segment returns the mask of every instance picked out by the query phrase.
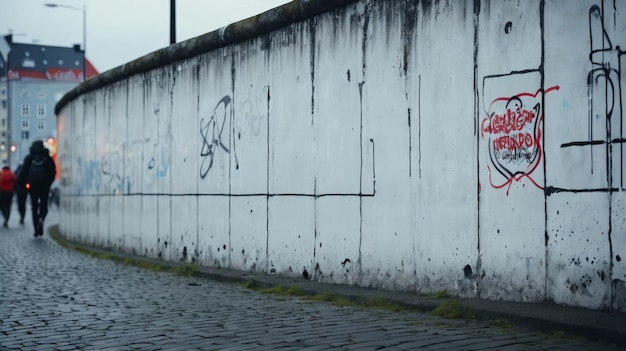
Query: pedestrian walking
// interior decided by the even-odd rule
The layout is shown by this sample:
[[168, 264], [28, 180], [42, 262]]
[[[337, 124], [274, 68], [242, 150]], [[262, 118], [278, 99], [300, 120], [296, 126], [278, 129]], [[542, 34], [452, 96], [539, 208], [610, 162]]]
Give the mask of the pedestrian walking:
[[26, 212], [26, 200], [28, 193], [25, 182], [20, 176], [21, 172], [23, 168], [23, 164], [19, 164], [15, 171], [15, 175], [17, 179], [14, 189], [15, 194], [17, 199], [17, 204], [18, 210], [20, 217], [20, 224], [23, 225]]
[[11, 207], [14, 188], [16, 182], [16, 178], [10, 167], [4, 166], [0, 172], [0, 211], [2, 214], [4, 220], [3, 227], [7, 228], [11, 212]]
[[30, 152], [25, 158], [23, 164], [23, 168], [20, 174], [21, 181], [25, 182], [31, 199], [32, 215], [33, 225], [35, 229], [34, 237], [43, 236], [43, 226], [45, 218], [48, 212], [48, 200], [50, 188], [56, 175], [56, 168], [54, 162], [49, 154], [49, 150], [44, 146], [43, 141], [38, 140], [33, 142], [30, 148]]

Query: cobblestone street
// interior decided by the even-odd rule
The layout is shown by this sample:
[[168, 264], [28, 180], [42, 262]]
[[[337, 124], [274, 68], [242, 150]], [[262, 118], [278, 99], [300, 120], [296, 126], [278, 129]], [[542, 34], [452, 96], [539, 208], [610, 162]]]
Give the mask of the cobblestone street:
[[[305, 350], [367, 350], [385, 348], [397, 350], [426, 349], [463, 349], [472, 350], [495, 349], [518, 350], [604, 350], [617, 348], [570, 338], [554, 338], [517, 328], [507, 329], [489, 326], [473, 321], [469, 322], [445, 319], [414, 312], [390, 312], [382, 310], [344, 307], [297, 298], [267, 295], [235, 285], [144, 270], [106, 260], [99, 260], [60, 246], [46, 235], [34, 239], [30, 219], [24, 227], [18, 226], [15, 212], [8, 228], [0, 232], [0, 350], [267, 350], [282, 349]], [[58, 215], [54, 208], [46, 224], [54, 224]]]

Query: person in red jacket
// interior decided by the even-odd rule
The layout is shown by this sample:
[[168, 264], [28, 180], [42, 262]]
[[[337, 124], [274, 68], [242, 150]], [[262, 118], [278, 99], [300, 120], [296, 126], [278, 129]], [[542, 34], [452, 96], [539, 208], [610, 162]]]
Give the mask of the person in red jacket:
[[16, 182], [16, 178], [14, 174], [8, 166], [4, 166], [0, 172], [0, 210], [4, 219], [3, 227], [7, 228], [11, 210], [12, 199], [14, 188]]

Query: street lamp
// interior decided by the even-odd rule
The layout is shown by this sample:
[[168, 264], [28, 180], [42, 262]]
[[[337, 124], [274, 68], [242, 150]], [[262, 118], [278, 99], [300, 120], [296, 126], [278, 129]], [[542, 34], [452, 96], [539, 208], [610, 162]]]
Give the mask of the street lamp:
[[59, 4], [51, 3], [46, 3], [45, 6], [53, 8], [64, 8], [79, 11], [81, 11], [83, 15], [83, 81], [87, 80], [86, 67], [86, 5], [83, 5], [82, 10], [81, 8], [68, 5]]
[[176, 0], [170, 0], [170, 45], [176, 43]]

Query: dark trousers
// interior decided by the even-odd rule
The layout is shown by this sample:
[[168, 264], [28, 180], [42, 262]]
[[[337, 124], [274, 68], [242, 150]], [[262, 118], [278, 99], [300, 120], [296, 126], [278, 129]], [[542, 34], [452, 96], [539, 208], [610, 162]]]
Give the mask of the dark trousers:
[[39, 187], [31, 186], [31, 188], [29, 191], [31, 200], [32, 214], [33, 225], [34, 225], [36, 229], [41, 219], [42, 224], [48, 212], [48, 205], [49, 189], [46, 187]]
[[2, 191], [1, 193], [0, 191], [0, 210], [4, 219], [5, 223], [8, 222], [10, 216], [11, 210], [11, 203], [13, 194], [12, 190], [11, 192], [6, 192]]
[[26, 201], [28, 193], [27, 191], [23, 190], [19, 191], [16, 191], [17, 203], [18, 210], [20, 215], [20, 219], [22, 223], [24, 219], [26, 212]]

